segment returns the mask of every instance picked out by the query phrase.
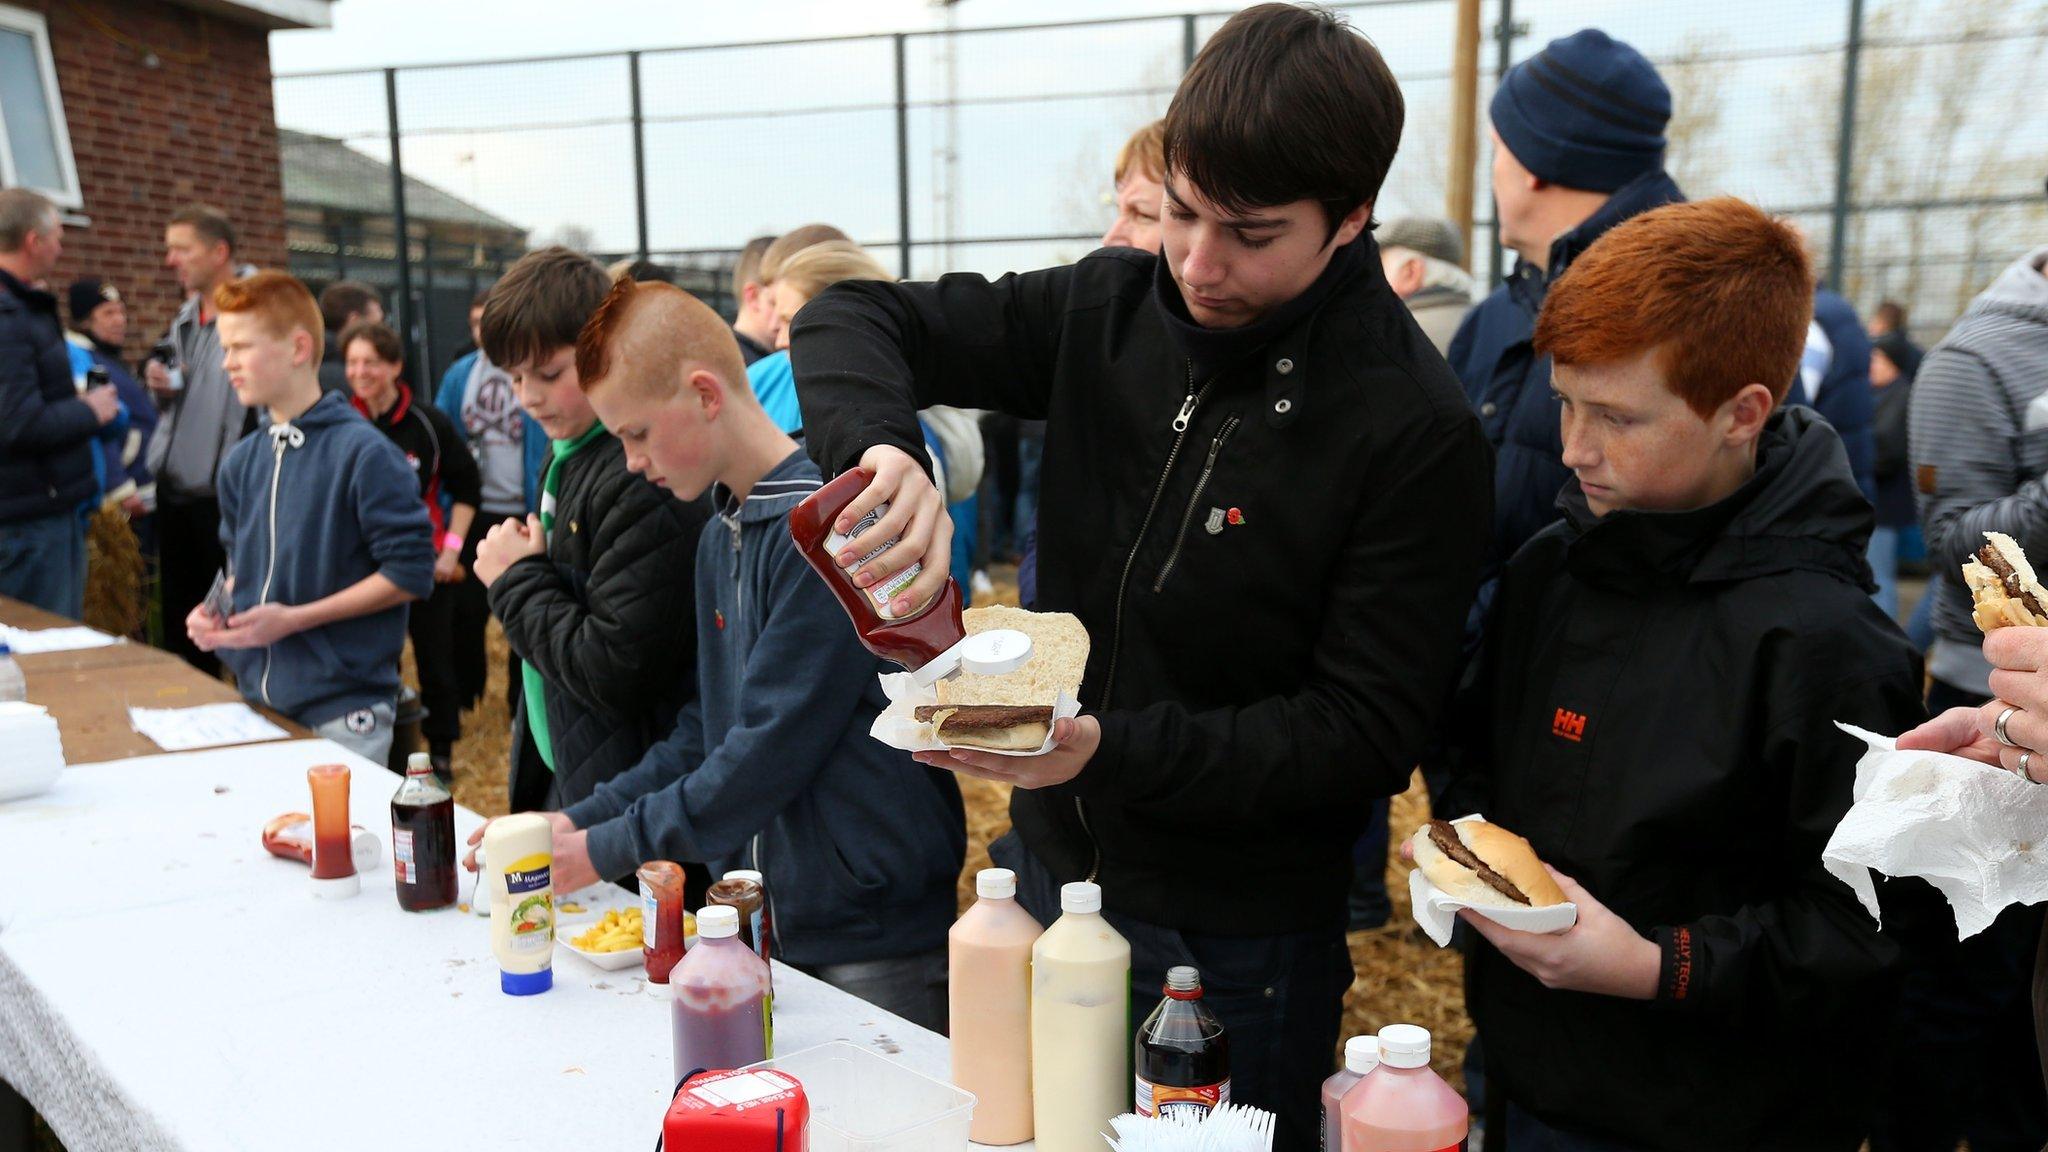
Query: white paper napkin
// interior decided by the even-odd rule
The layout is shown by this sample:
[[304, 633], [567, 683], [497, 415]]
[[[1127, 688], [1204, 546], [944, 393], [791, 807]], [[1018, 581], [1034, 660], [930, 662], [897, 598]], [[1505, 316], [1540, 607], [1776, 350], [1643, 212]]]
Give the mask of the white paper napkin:
[[1895, 750], [1895, 740], [1845, 724], [1837, 726], [1867, 743], [1869, 750], [1858, 763], [1852, 804], [1822, 852], [1823, 865], [1852, 889], [1873, 918], [1880, 917], [1872, 870], [1894, 877], [1917, 876], [1926, 879], [1949, 900], [1960, 939], [1982, 932], [2006, 906], [2048, 901], [2048, 787], [2024, 781], [2007, 771], [1953, 755]]
[[[935, 689], [920, 689], [910, 673], [881, 674], [878, 681], [892, 703], [879, 715], [871, 726], [871, 736], [885, 744], [906, 751], [944, 750], [947, 746], [937, 738], [931, 723], [915, 720], [915, 708], [939, 703]], [[1081, 707], [1071, 694], [1062, 693], [1054, 705], [1054, 720], [1077, 717]], [[1051, 751], [1055, 745], [1049, 726], [1048, 736], [1038, 749], [1026, 751], [1009, 751], [974, 749], [996, 755], [1022, 757], [1041, 755]]]
[[[1441, 948], [1449, 945], [1458, 910], [1469, 908], [1481, 915], [1511, 929], [1544, 934], [1560, 934], [1576, 925], [1576, 905], [1570, 902], [1540, 907], [1499, 908], [1474, 905], [1444, 893], [1418, 868], [1409, 873], [1409, 884], [1413, 917], [1426, 934]], [[1482, 820], [1481, 816], [1474, 814], [1452, 820], [1453, 824]]]

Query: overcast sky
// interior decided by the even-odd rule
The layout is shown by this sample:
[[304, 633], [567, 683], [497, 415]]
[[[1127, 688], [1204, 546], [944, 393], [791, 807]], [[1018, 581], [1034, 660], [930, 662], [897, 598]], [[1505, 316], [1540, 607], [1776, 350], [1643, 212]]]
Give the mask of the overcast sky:
[[[273, 34], [272, 63], [278, 74], [641, 49], [650, 235], [655, 250], [720, 248], [809, 220], [829, 220], [886, 249], [898, 232], [893, 60], [889, 41], [666, 54], [664, 48], [938, 29], [946, 13], [925, 0], [338, 0], [332, 30]], [[911, 234], [928, 239], [949, 232], [938, 190], [942, 141], [953, 134], [960, 191], [950, 233], [963, 238], [1100, 232], [1113, 152], [1130, 131], [1162, 112], [1182, 64], [1179, 22], [1160, 20], [1113, 28], [959, 37], [953, 94], [967, 103], [951, 117], [930, 105], [946, 97], [936, 37], [908, 42]], [[1582, 27], [1601, 26], [1659, 61], [1680, 110], [1671, 165], [1691, 191], [1743, 194], [1778, 210], [1825, 204], [1832, 189], [1836, 103], [1849, 0], [1517, 0], [1517, 60]], [[613, 55], [598, 60], [402, 71], [398, 87], [407, 171], [545, 238], [565, 227], [584, 231], [601, 250], [629, 250], [635, 239], [625, 60]], [[1386, 56], [1408, 97], [1401, 152], [1381, 198], [1380, 214], [1443, 211], [1453, 0], [1392, 0], [1346, 13]], [[1964, 121], [1935, 122], [1928, 98], [1899, 103], [1861, 146], [1960, 139], [1952, 168], [1980, 154], [2039, 154], [2048, 144], [2048, 118], [2028, 117], [2015, 77], [2040, 75], [2039, 40], [2018, 39], [1983, 50], [1944, 47], [1923, 58], [1915, 91], [1948, 74], [1972, 77]], [[1946, 37], [1988, 15], [2001, 30], [2048, 27], [2048, 0], [1873, 0], [1870, 20], [1899, 47], [1875, 46], [1864, 56], [1867, 83], [1883, 85], [1923, 53], [1900, 38]], [[371, 72], [278, 82], [279, 124], [341, 138], [363, 153], [388, 159], [382, 78]], [[1229, 0], [962, 0], [951, 13], [961, 28], [1240, 9]], [[1087, 246], [1068, 243], [919, 248], [916, 272], [971, 267], [986, 271], [1071, 259]], [[1490, 211], [1481, 152], [1478, 215]], [[1808, 227], [1826, 225], [1825, 211], [1801, 216]], [[1487, 0], [1481, 22], [1490, 27], [1499, 4]], [[1203, 38], [1222, 20], [1201, 20]]]
[[[273, 67], [280, 72], [561, 53], [655, 48], [714, 43], [920, 30], [943, 27], [944, 10], [926, 0], [583, 0], [572, 7], [580, 18], [565, 20], [562, 0], [340, 0], [334, 5], [332, 30], [276, 33], [271, 38]], [[961, 26], [1017, 24], [1121, 16], [1239, 9], [1243, 3], [1178, 0], [961, 0], [953, 15]]]

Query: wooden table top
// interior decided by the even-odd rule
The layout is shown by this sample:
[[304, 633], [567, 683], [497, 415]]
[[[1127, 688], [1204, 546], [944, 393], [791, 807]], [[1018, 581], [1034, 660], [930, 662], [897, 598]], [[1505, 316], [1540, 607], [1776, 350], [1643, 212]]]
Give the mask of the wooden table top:
[[[128, 707], [181, 707], [242, 701], [240, 693], [227, 682], [204, 675], [171, 653], [125, 640], [112, 646], [16, 656], [25, 677], [28, 701], [45, 707], [58, 722], [66, 761], [74, 765], [158, 754], [162, 750], [131, 727]], [[75, 626], [77, 622], [5, 597], [0, 597], [0, 623], [29, 630]], [[258, 711], [285, 729], [291, 738], [305, 738], [310, 732], [293, 722], [259, 706]]]

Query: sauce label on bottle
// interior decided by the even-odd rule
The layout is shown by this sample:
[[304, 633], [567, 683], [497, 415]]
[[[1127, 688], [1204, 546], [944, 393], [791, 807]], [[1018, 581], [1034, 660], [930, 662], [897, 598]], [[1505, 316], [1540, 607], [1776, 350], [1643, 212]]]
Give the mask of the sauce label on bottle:
[[1204, 1118], [1218, 1106], [1230, 1102], [1230, 1083], [1228, 1079], [1214, 1084], [1190, 1087], [1155, 1085], [1138, 1076], [1135, 1081], [1135, 1113], [1142, 1117], [1167, 1116], [1183, 1112], [1196, 1119]]
[[554, 917], [551, 893], [551, 856], [544, 854], [534, 854], [513, 862], [502, 874], [511, 907], [509, 936], [512, 949], [521, 952], [539, 952], [551, 949], [553, 941]]
[[397, 882], [402, 885], [418, 884], [418, 872], [415, 860], [413, 834], [410, 829], [393, 829], [393, 850], [394, 868]]
[[659, 903], [652, 886], [646, 886], [642, 893], [643, 903], [642, 916], [643, 938], [643, 947], [650, 951], [658, 951], [660, 947], [659, 936]]
[[[880, 616], [886, 620], [897, 619], [889, 604], [890, 600], [911, 583], [921, 571], [921, 564], [913, 564], [908, 568], [865, 590]], [[852, 532], [845, 534], [834, 532], [828, 534], [824, 545], [828, 553], [836, 558], [847, 545], [876, 524], [890, 507], [885, 501], [869, 512], [854, 525]], [[869, 562], [895, 545], [898, 540], [892, 539], [861, 554], [856, 566]], [[840, 569], [842, 576], [851, 580], [850, 570]]]

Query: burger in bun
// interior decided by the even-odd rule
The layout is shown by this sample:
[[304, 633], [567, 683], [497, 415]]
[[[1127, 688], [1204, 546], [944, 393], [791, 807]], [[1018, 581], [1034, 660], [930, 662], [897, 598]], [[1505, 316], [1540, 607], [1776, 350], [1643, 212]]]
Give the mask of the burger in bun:
[[1473, 819], [1457, 823], [1434, 818], [1418, 829], [1411, 840], [1414, 862], [1430, 882], [1447, 895], [1471, 906], [1493, 908], [1544, 907], [1567, 902], [1566, 896], [1524, 838], [1493, 824]]
[[2048, 626], [2048, 590], [2041, 585], [2019, 544], [2011, 537], [2002, 533], [1986, 532], [1987, 543], [1962, 566], [1962, 573], [1973, 600], [1973, 619], [1986, 634], [2004, 626]]
[[962, 620], [969, 635], [1002, 628], [1026, 633], [1032, 641], [1031, 657], [1018, 669], [998, 676], [964, 672], [936, 684], [938, 704], [917, 706], [915, 719], [930, 724], [937, 739], [943, 745], [1009, 752], [1032, 752], [1043, 746], [1050, 733], [1059, 697], [1078, 694], [1090, 648], [1089, 634], [1076, 616], [1066, 613], [1037, 613], [1010, 606], [992, 606], [964, 611]]

